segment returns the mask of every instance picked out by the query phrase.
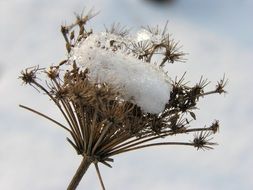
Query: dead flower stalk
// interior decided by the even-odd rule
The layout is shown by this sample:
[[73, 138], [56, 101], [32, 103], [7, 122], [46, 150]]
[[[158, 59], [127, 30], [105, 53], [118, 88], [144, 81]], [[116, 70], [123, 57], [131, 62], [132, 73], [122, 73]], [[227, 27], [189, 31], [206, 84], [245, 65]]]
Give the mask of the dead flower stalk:
[[[113, 157], [119, 154], [152, 146], [171, 145], [180, 145], [196, 147], [198, 149], [211, 149], [216, 143], [210, 142], [210, 136], [218, 131], [219, 125], [219, 121], [214, 121], [209, 127], [193, 128], [190, 126], [191, 118], [195, 120], [196, 118], [194, 111], [197, 107], [197, 103], [199, 99], [211, 94], [217, 94], [225, 93], [224, 87], [227, 82], [225, 78], [219, 81], [214, 90], [206, 92], [205, 87], [210, 83], [202, 77], [196, 85], [189, 86], [184, 81], [184, 76], [173, 81], [169, 99], [163, 111], [159, 113], [150, 113], [143, 111], [141, 107], [129, 100], [122, 98], [120, 90], [112, 86], [108, 83], [91, 81], [89, 74], [89, 68], [83, 69], [75, 61], [68, 59], [61, 61], [58, 65], [53, 66], [48, 69], [44, 69], [37, 67], [28, 68], [21, 72], [20, 78], [24, 83], [32, 86], [46, 94], [54, 103], [60, 111], [67, 124], [65, 125], [49, 116], [38, 111], [23, 105], [19, 106], [25, 109], [43, 117], [51, 121], [59, 127], [63, 128], [70, 136], [66, 138], [70, 144], [83, 159], [67, 189], [70, 190], [76, 189], [83, 176], [91, 164], [94, 164], [103, 190], [105, 188], [98, 165], [100, 163], [110, 167], [113, 161]], [[124, 51], [147, 64], [151, 64], [153, 55], [158, 54], [161, 56], [160, 68], [165, 64], [183, 60], [184, 53], [179, 50], [178, 45], [167, 32], [166, 26], [162, 31], [157, 28], [146, 27], [146, 29], [150, 34], [159, 35], [162, 39], [158, 41], [130, 42], [130, 44], [118, 43], [111, 41], [110, 44], [112, 51]], [[90, 36], [94, 31], [87, 31], [85, 24], [95, 15], [90, 12], [86, 15], [81, 15], [77, 16], [75, 23], [69, 26], [62, 26], [61, 31], [65, 39], [67, 52], [71, 54], [73, 48]], [[167, 142], [165, 136], [195, 133], [192, 141], [188, 142]], [[128, 30], [115, 23], [111, 29], [106, 29], [106, 33], [112, 33], [123, 38], [128, 35]], [[158, 139], [162, 139], [166, 142], [151, 142]], [[62, 68], [71, 65], [71, 69], [67, 70]]]

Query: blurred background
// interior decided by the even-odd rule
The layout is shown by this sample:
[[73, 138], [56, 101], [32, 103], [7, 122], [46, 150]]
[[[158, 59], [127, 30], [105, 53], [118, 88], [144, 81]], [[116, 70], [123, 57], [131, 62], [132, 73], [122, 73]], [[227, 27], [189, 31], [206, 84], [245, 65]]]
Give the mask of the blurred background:
[[[210, 124], [216, 119], [220, 120], [221, 126], [220, 133], [213, 139], [220, 144], [212, 151], [197, 151], [193, 148], [165, 146], [157, 148], [150, 148], [117, 156], [114, 161], [112, 169], [101, 166], [101, 170], [106, 187], [110, 190], [128, 190], [141, 189], [150, 190], [154, 189], [161, 190], [173, 189], [178, 190], [253, 190], [253, 150], [253, 131], [252, 127], [253, 105], [253, 82], [252, 78], [253, 64], [253, 27], [252, 23], [253, 13], [253, 1], [247, 0], [221, 1], [217, 0], [209, 1], [194, 0], [190, 1], [176, 0], [109, 0], [105, 1], [101, 0], [56, 0], [52, 1], [46, 0], [0, 0], [0, 159], [0, 189], [9, 190], [46, 190], [65, 189], [81, 160], [76, 154], [72, 147], [66, 142], [66, 133], [49, 122], [18, 107], [22, 103], [60, 119], [61, 116], [47, 97], [30, 87], [22, 85], [18, 77], [22, 69], [35, 65], [48, 66], [55, 64], [64, 59], [66, 55], [63, 38], [60, 33], [60, 25], [73, 21], [75, 12], [79, 13], [85, 8], [101, 12], [87, 24], [96, 31], [104, 31], [104, 25], [108, 26], [115, 21], [131, 27], [133, 32], [146, 25], [158, 25], [163, 26], [168, 19], [168, 30], [176, 40], [180, 41], [183, 51], [188, 53], [186, 63], [176, 63], [167, 67], [168, 72], [171, 77], [180, 76], [187, 70], [186, 79], [195, 84], [202, 75], [212, 81], [210, 88], [225, 74], [229, 80], [227, 88], [228, 94], [220, 96], [214, 95], [201, 99], [197, 113], [197, 120], [191, 124], [197, 128]], [[101, 189], [93, 166], [91, 166], [80, 184], [78, 189]], [[189, 136], [183, 140], [190, 140]]]

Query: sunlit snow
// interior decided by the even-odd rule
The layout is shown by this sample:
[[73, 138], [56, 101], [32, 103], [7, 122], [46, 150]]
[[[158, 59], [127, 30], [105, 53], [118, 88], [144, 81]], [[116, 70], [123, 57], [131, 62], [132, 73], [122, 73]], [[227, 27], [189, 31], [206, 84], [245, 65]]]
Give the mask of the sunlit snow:
[[110, 43], [112, 39], [120, 43], [124, 41], [124, 39], [115, 35], [106, 33], [91, 34], [87, 39], [83, 41], [73, 49], [72, 55], [72, 59], [74, 59], [78, 65], [88, 68], [90, 72], [89, 76], [93, 82], [105, 82], [110, 84], [115, 88], [119, 89], [124, 99], [132, 102], [141, 107], [144, 112], [153, 113], [159, 113], [163, 111], [170, 97], [171, 85], [168, 77], [164, 74], [165, 73], [153, 64], [144, 62], [120, 50], [114, 51], [110, 48]]

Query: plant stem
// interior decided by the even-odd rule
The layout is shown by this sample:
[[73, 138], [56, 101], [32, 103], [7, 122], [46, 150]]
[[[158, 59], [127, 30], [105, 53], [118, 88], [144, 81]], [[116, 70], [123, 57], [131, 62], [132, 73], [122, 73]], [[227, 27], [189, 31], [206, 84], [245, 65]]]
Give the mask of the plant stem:
[[115, 156], [115, 155], [131, 151], [144, 148], [149, 147], [155, 146], [170, 145], [179, 145], [190, 146], [194, 146], [194, 143], [178, 142], [166, 142], [162, 143], [157, 143], [147, 144], [139, 146], [132, 147], [128, 148], [123, 148], [110, 153], [107, 155], [108, 157]]
[[76, 172], [71, 181], [69, 185], [68, 186], [67, 190], [75, 190], [77, 187], [83, 176], [86, 172], [92, 162], [88, 157], [84, 156], [82, 161]]
[[105, 188], [102, 178], [98, 165], [98, 163], [94, 163], [98, 177], [102, 188], [102, 190], [105, 190]]
[[50, 117], [45, 115], [46, 114], [43, 114], [40, 112], [28, 107], [23, 105], [19, 105], [19, 107], [23, 108], [30, 111], [43, 117], [51, 121], [59, 126], [63, 128], [72, 134], [72, 131], [70, 130], [62, 124], [58, 122]]

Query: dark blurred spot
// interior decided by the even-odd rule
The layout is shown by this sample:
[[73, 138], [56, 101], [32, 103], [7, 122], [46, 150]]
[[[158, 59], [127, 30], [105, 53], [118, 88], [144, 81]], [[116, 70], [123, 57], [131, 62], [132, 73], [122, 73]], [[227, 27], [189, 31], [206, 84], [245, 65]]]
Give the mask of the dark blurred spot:
[[149, 3], [152, 3], [158, 5], [169, 5], [175, 3], [176, 0], [142, 0]]

